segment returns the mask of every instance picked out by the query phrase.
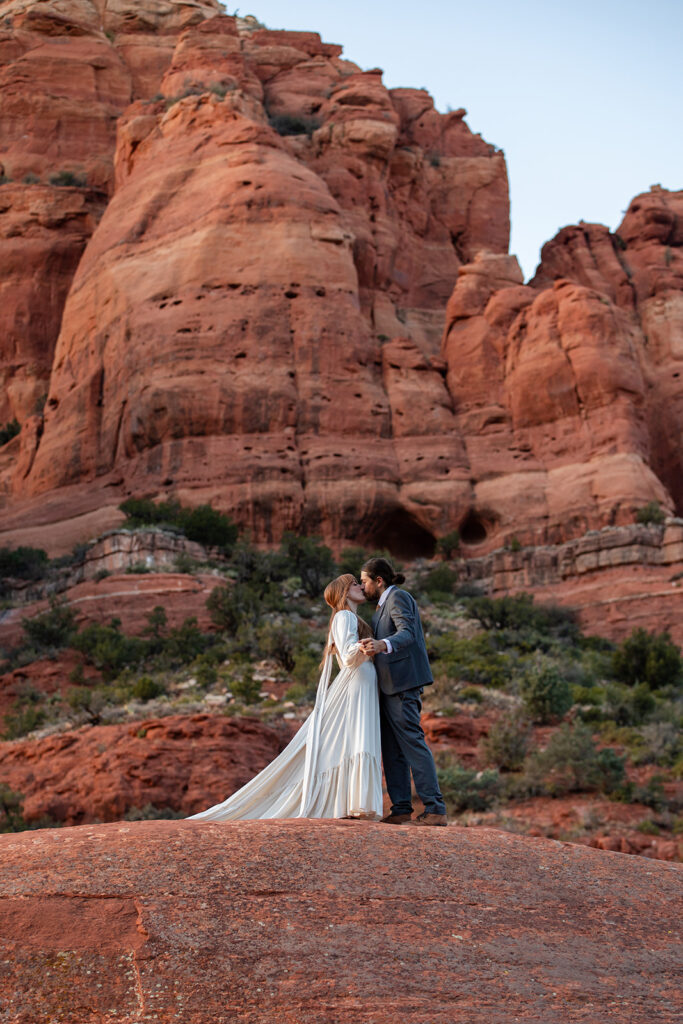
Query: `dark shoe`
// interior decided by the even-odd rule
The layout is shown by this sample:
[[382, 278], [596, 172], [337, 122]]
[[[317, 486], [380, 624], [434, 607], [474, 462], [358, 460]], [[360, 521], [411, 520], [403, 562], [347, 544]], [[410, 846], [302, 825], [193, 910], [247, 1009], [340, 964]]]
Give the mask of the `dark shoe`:
[[400, 825], [411, 821], [412, 817], [412, 814], [405, 813], [407, 814], [391, 814], [381, 819], [381, 823], [384, 823], [394, 825]]
[[412, 823], [413, 825], [420, 826], [447, 826], [447, 816], [444, 814], [440, 814], [423, 811]]

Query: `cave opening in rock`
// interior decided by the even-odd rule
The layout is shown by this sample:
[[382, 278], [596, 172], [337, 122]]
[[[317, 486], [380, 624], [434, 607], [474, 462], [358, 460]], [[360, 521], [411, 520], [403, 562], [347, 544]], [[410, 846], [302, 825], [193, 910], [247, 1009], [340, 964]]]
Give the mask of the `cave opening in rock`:
[[482, 543], [487, 539], [488, 533], [487, 523], [477, 512], [470, 511], [462, 523], [459, 528], [460, 537], [463, 543], [471, 545], [476, 545]]
[[370, 531], [366, 542], [369, 547], [387, 550], [400, 559], [411, 560], [417, 558], [431, 558], [435, 553], [435, 536], [421, 525], [404, 509], [397, 509], [379, 518]]

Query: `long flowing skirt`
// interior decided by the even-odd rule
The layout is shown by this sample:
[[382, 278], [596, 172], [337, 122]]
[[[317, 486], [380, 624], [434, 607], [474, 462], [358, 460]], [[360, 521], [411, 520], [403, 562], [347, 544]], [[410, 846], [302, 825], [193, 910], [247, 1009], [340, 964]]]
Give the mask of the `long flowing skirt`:
[[[318, 729], [314, 725], [316, 711], [312, 713], [284, 750], [252, 780], [223, 802], [191, 817], [196, 820], [215, 821], [240, 819], [308, 817], [313, 818], [336, 818], [348, 816], [380, 817], [382, 812], [381, 756], [378, 695], [375, 668], [371, 662], [365, 661], [353, 668], [343, 668], [328, 688]], [[316, 747], [304, 815], [302, 804], [307, 747], [312, 741]]]

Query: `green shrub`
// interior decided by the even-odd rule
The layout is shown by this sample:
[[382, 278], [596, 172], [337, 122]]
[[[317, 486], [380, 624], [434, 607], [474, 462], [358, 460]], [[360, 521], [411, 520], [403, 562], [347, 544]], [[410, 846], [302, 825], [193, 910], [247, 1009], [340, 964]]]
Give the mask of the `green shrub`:
[[638, 831], [644, 834], [656, 836], [660, 834], [660, 827], [651, 819], [643, 819], [637, 826]]
[[158, 658], [163, 666], [178, 667], [190, 664], [198, 655], [202, 653], [212, 640], [199, 630], [196, 617], [189, 617], [184, 620], [180, 627], [171, 629], [163, 644], [163, 648]]
[[295, 665], [297, 655], [309, 639], [307, 632], [301, 625], [294, 625], [281, 621], [279, 622], [266, 622], [257, 631], [256, 638], [259, 650], [263, 656], [274, 660], [287, 672], [291, 672]]
[[159, 681], [149, 676], [145, 675], [136, 680], [131, 689], [131, 696], [138, 700], [145, 702], [156, 698], [162, 695], [166, 692], [165, 686]]
[[207, 546], [217, 546], [227, 551], [233, 547], [238, 533], [237, 527], [226, 515], [215, 510], [208, 503], [194, 508], [185, 508], [174, 500], [156, 503], [149, 499], [128, 499], [119, 506], [126, 516], [125, 529], [153, 525], [172, 528], [184, 534], [188, 539]]
[[305, 134], [310, 137], [316, 129], [320, 127], [321, 123], [320, 119], [314, 117], [302, 115], [281, 114], [269, 116], [269, 123], [279, 135], [284, 136]]
[[296, 683], [304, 686], [306, 696], [309, 701], [314, 701], [321, 672], [320, 667], [320, 658], [316, 656], [310, 651], [299, 651], [296, 656], [294, 665], [290, 675]]
[[666, 515], [659, 502], [655, 500], [649, 502], [644, 506], [637, 510], [635, 518], [637, 523], [642, 524], [651, 524], [660, 525], [665, 522]]
[[191, 509], [182, 509], [179, 524], [187, 538], [205, 546], [218, 547], [226, 551], [232, 548], [237, 538], [238, 529], [235, 523], [224, 514], [214, 509], [209, 504], [204, 504]]
[[77, 686], [69, 689], [66, 694], [67, 704], [77, 713], [85, 713], [89, 717], [91, 724], [98, 724], [103, 710], [107, 705], [113, 703], [113, 694], [109, 688], [81, 686]]
[[550, 738], [547, 747], [530, 755], [525, 765], [524, 784], [531, 793], [559, 796], [574, 792], [598, 790], [607, 793], [615, 792], [622, 785], [625, 778], [624, 759], [620, 758], [611, 748], [597, 750], [590, 730], [582, 723], [577, 723], [572, 727], [565, 722]]
[[425, 572], [418, 580], [417, 588], [420, 592], [429, 596], [432, 600], [444, 602], [453, 599], [455, 586], [458, 580], [458, 573], [443, 563]]
[[368, 551], [364, 548], [360, 546], [353, 546], [342, 549], [337, 566], [337, 575], [351, 574], [360, 579], [361, 566], [371, 557]]
[[451, 754], [439, 754], [437, 758], [437, 775], [443, 797], [450, 809], [455, 812], [460, 812], [465, 810], [486, 811], [502, 793], [502, 783], [498, 772], [494, 770], [477, 771], [466, 769]]
[[20, 433], [21, 427], [16, 418], [7, 423], [2, 427], [0, 427], [0, 447], [2, 447]]
[[86, 186], [87, 180], [84, 175], [78, 175], [71, 171], [66, 170], [62, 170], [49, 175], [49, 183], [54, 186], [61, 187], [77, 187], [82, 188]]
[[516, 595], [499, 598], [477, 597], [471, 599], [466, 603], [469, 614], [480, 622], [484, 628], [491, 630], [507, 631], [509, 640], [513, 642], [529, 633], [533, 634], [533, 640], [536, 644], [544, 636], [573, 643], [578, 640], [579, 632], [575, 612], [571, 609], [551, 604], [535, 605], [533, 595], [526, 593], [521, 593]]
[[260, 698], [260, 694], [262, 685], [260, 681], [254, 679], [253, 675], [250, 669], [245, 671], [242, 677], [233, 679], [230, 683], [230, 689], [234, 697], [239, 700], [248, 705], [258, 702]]
[[492, 726], [487, 737], [481, 740], [479, 747], [480, 755], [484, 763], [496, 766], [501, 770], [514, 771], [520, 769], [527, 755], [531, 736], [531, 728], [528, 719], [518, 711], [504, 713]]
[[26, 827], [23, 817], [23, 795], [12, 790], [7, 784], [0, 782], [0, 833], [9, 833], [23, 831]]
[[480, 689], [476, 686], [465, 686], [457, 694], [459, 701], [466, 702], [482, 703], [484, 701], [484, 697]]
[[84, 654], [87, 658], [102, 674], [105, 680], [112, 681], [126, 666], [135, 666], [143, 660], [146, 653], [145, 641], [137, 637], [128, 637], [121, 632], [119, 619], [113, 618], [108, 625], [90, 624], [73, 639], [73, 646]]
[[436, 545], [436, 552], [442, 557], [447, 560], [452, 560], [459, 551], [461, 542], [459, 531], [456, 529], [447, 533], [438, 539]]
[[34, 704], [25, 704], [21, 700], [13, 701], [12, 710], [4, 715], [4, 726], [3, 738], [9, 740], [19, 738], [40, 728], [45, 723], [46, 713], [42, 708]]
[[449, 634], [429, 638], [429, 654], [434, 663], [433, 668], [435, 672], [443, 672], [450, 678], [499, 689], [514, 689], [519, 669], [519, 658], [515, 655], [497, 649], [494, 639], [491, 635], [484, 633], [471, 638], [461, 639]]
[[66, 603], [51, 596], [49, 610], [30, 618], [22, 618], [22, 624], [24, 633], [27, 639], [27, 643], [37, 651], [41, 651], [64, 648], [70, 645], [74, 639], [77, 630], [75, 613]]
[[310, 688], [303, 683], [294, 683], [285, 693], [285, 700], [299, 704], [310, 703], [315, 697], [315, 690], [311, 698]]
[[673, 643], [668, 631], [660, 634], [650, 633], [643, 628], [638, 628], [613, 651], [612, 666], [615, 678], [630, 686], [645, 682], [651, 690], [680, 685], [683, 672], [683, 665], [679, 648]]
[[526, 711], [533, 721], [546, 723], [563, 716], [573, 704], [569, 684], [552, 660], [543, 655], [537, 655], [525, 670], [520, 681], [520, 690]]
[[641, 725], [653, 711], [656, 705], [655, 698], [646, 683], [640, 683], [632, 687], [622, 684], [612, 683], [606, 686], [602, 714], [604, 718], [614, 721], [618, 726]]
[[300, 537], [289, 531], [284, 534], [281, 543], [280, 550], [291, 575], [299, 576], [303, 590], [311, 597], [321, 597], [325, 586], [336, 576], [336, 567], [331, 550], [315, 537]]
[[218, 673], [215, 665], [209, 660], [205, 660], [206, 655], [201, 655], [196, 660], [194, 671], [197, 684], [201, 689], [207, 689], [214, 685], [218, 679]]
[[47, 554], [44, 550], [23, 546], [12, 549], [6, 547], [0, 548], [0, 597], [4, 596], [11, 591], [10, 579], [33, 580], [43, 579], [47, 576], [50, 564]]

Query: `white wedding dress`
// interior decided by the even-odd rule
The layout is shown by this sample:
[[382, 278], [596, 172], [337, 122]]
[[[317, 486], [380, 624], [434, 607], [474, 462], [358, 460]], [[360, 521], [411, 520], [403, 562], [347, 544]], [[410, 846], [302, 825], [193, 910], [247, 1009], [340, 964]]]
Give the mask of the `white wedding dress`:
[[340, 672], [330, 685], [332, 656], [328, 655], [319, 684], [314, 710], [285, 749], [253, 779], [223, 802], [192, 816], [193, 820], [214, 821], [268, 818], [338, 818], [346, 816], [382, 817], [381, 756], [378, 695], [375, 666], [360, 650], [357, 616], [349, 610], [341, 610], [333, 617], [332, 632]]

